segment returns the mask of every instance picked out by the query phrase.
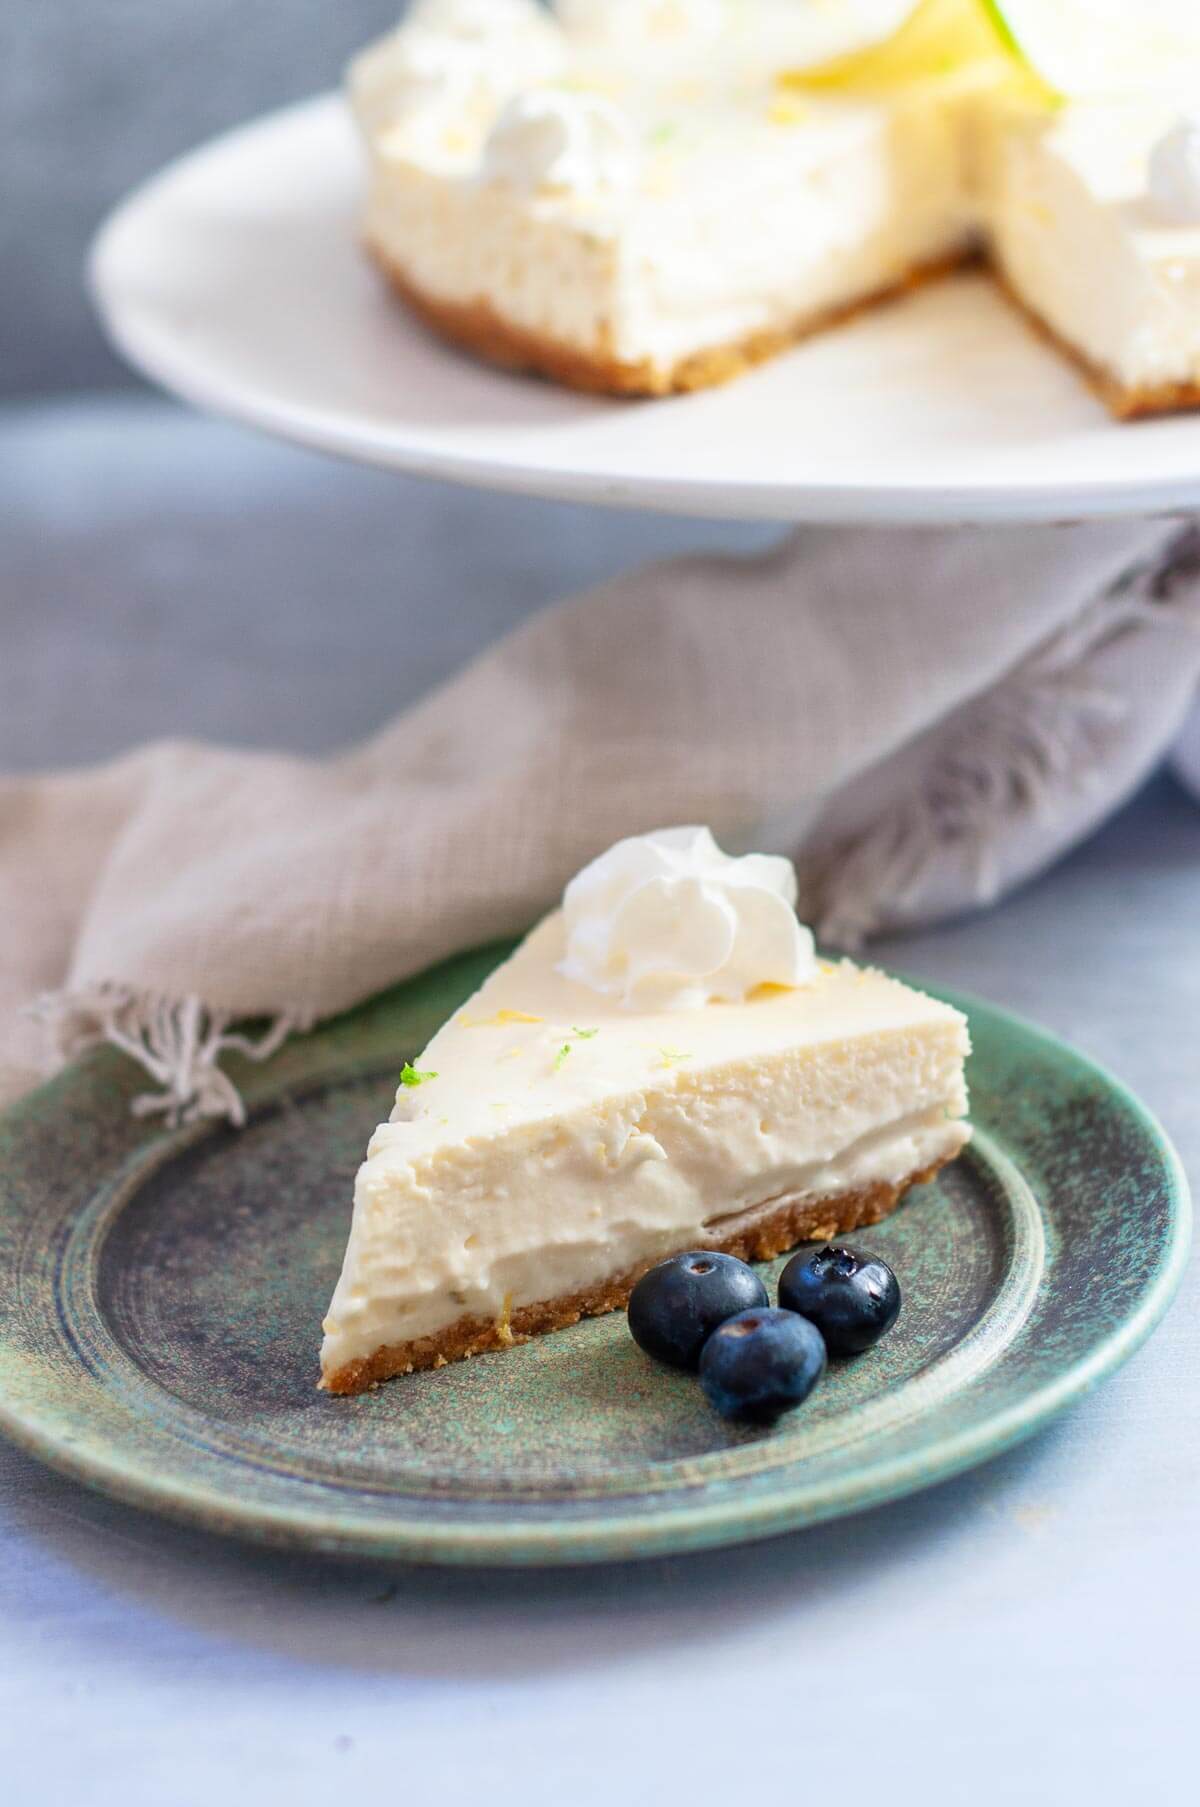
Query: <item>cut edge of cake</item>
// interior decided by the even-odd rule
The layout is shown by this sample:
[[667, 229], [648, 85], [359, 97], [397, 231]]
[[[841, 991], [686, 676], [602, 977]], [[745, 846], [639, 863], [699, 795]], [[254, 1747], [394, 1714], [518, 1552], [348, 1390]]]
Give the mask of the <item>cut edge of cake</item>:
[[[507, 1310], [494, 1318], [464, 1317], [437, 1332], [405, 1342], [389, 1343], [322, 1376], [321, 1389], [335, 1395], [357, 1395], [393, 1378], [446, 1365], [492, 1351], [503, 1350], [589, 1318], [625, 1308], [634, 1284], [660, 1257], [656, 1255], [631, 1270], [603, 1280], [587, 1290]], [[911, 1189], [930, 1181], [961, 1152], [971, 1132], [964, 1120], [960, 1145], [934, 1162], [898, 1181], [877, 1183], [823, 1199], [796, 1195], [781, 1197], [768, 1215], [725, 1237], [705, 1237], [704, 1248], [750, 1262], [769, 1261], [804, 1242], [825, 1241], [877, 1223], [894, 1211]]]
[[1008, 303], [1036, 336], [1072, 364], [1096, 397], [1117, 421], [1129, 422], [1200, 409], [1200, 380], [1190, 382], [1172, 381], [1149, 385], [1128, 385], [1110, 370], [1090, 359], [1042, 316], [1035, 307], [1018, 293], [1000, 265], [991, 264], [989, 273]]
[[538, 377], [581, 393], [648, 399], [695, 392], [729, 383], [800, 343], [912, 293], [980, 260], [978, 248], [969, 246], [913, 266], [895, 281], [819, 312], [800, 315], [787, 328], [756, 332], [730, 343], [711, 346], [665, 365], [649, 359], [633, 362], [620, 360], [611, 346], [611, 335], [600, 335], [600, 347], [594, 352], [531, 330], [503, 316], [487, 298], [458, 303], [424, 290], [383, 246], [367, 236], [366, 249], [398, 297], [421, 322], [444, 341], [469, 352], [496, 367]]

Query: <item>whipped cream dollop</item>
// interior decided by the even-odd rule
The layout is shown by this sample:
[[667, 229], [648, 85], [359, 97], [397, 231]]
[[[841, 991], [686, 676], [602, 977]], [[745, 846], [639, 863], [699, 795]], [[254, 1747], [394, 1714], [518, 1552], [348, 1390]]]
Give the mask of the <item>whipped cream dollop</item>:
[[347, 75], [355, 114], [368, 134], [396, 125], [426, 120], [433, 114], [495, 107], [524, 84], [553, 80], [565, 70], [567, 42], [559, 25], [533, 0], [418, 0], [399, 27], [353, 60]]
[[1172, 224], [1187, 225], [1200, 224], [1200, 108], [1180, 115], [1154, 146], [1149, 157], [1147, 180], [1148, 193], [1158, 215]]
[[501, 111], [485, 143], [481, 163], [482, 180], [504, 183], [524, 193], [552, 193], [578, 195], [627, 189], [636, 178], [639, 156], [635, 132], [625, 115], [603, 97], [564, 89], [536, 88], [512, 97]]
[[621, 41], [643, 44], [649, 39], [714, 38], [728, 22], [728, 0], [557, 0], [556, 11], [566, 30], [580, 40]]
[[644, 1009], [689, 1009], [717, 1001], [740, 1001], [761, 984], [802, 987], [817, 973], [813, 936], [796, 918], [796, 875], [789, 859], [761, 854], [734, 857], [723, 853], [706, 827], [677, 827], [624, 839], [586, 867], [567, 886], [563, 900], [567, 950], [559, 969], [567, 977]]

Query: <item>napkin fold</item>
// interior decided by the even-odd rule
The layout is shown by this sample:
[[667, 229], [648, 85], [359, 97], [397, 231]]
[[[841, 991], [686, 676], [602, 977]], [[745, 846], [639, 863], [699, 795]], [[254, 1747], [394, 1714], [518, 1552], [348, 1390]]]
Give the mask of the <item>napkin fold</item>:
[[107, 1040], [141, 1063], [152, 1083], [137, 1109], [241, 1119], [241, 1101], [219, 1062], [232, 1047], [267, 1059], [288, 1034], [334, 1014], [460, 948], [524, 929], [586, 861], [621, 836], [668, 824], [706, 821], [729, 850], [773, 849], [798, 860], [802, 911], [827, 943], [856, 948], [873, 934], [983, 905], [1044, 867], [1112, 811], [1164, 755], [1185, 716], [1200, 672], [1200, 532], [1160, 521], [977, 530], [799, 530], [767, 556], [681, 558], [625, 576], [537, 615], [371, 739], [324, 761], [175, 742], [152, 745], [97, 769], [0, 782], [0, 1096], [13, 1096], [84, 1047]]

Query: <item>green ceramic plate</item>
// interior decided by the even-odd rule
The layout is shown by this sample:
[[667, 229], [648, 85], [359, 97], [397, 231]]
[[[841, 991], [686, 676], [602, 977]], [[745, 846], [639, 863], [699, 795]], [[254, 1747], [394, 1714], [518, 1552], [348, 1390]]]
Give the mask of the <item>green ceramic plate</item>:
[[1128, 1357], [1165, 1309], [1185, 1258], [1189, 1215], [1185, 1179], [1161, 1129], [1121, 1085], [1051, 1038], [992, 1008], [972, 1001], [973, 1149], [868, 1238], [901, 1275], [906, 1304], [897, 1328], [873, 1354], [837, 1366], [805, 1407], [769, 1433], [733, 1429], [710, 1413], [692, 1379], [654, 1368], [631, 1343], [621, 1314], [344, 1401], [315, 1391], [318, 1329], [341, 1259], [353, 1173], [372, 1127], [387, 1112], [398, 1067], [482, 978], [499, 949], [458, 959], [290, 1047], [269, 1068], [238, 1073], [253, 1111], [245, 1132], [205, 1124], [167, 1134], [129, 1116], [138, 1077], [119, 1056], [97, 1053], [0, 1119], [0, 1422], [12, 1437], [56, 1467], [119, 1498], [222, 1532], [327, 1552], [438, 1562], [551, 1564], [673, 1552], [766, 1536], [883, 1501], [949, 1476], [1026, 1436]]

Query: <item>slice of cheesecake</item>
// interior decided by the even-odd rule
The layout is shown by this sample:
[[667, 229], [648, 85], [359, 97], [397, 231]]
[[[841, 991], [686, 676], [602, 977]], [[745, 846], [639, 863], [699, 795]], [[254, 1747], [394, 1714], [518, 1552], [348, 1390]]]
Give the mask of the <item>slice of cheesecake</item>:
[[[560, 30], [561, 68], [547, 77], [546, 15], [533, 35], [500, 30], [472, 39], [474, 80], [464, 82], [462, 40], [447, 35], [445, 5], [419, 18], [353, 65], [350, 90], [371, 154], [363, 237], [370, 252], [405, 300], [441, 333], [491, 359], [590, 390], [649, 395], [692, 389], [725, 379], [832, 320], [971, 255], [978, 240], [964, 176], [964, 111], [980, 80], [973, 70], [923, 82], [885, 96], [802, 97], [779, 92], [776, 69], [788, 60], [782, 44], [772, 59], [755, 30], [724, 37], [682, 32], [665, 47], [652, 36], [616, 46]], [[406, 53], [427, 73], [439, 41], [447, 61], [441, 81], [401, 82]]]
[[666, 1254], [698, 1246], [758, 1259], [877, 1220], [960, 1151], [968, 1137], [964, 1064], [969, 1039], [962, 1015], [876, 971], [816, 960], [791, 907], [795, 880], [786, 861], [723, 859], [704, 830], [678, 830], [616, 847], [568, 888], [564, 908], [549, 915], [405, 1070], [392, 1119], [377, 1129], [357, 1179], [349, 1247], [324, 1328], [322, 1386], [353, 1394], [389, 1377], [497, 1348], [624, 1304], [638, 1275]]
[[1083, 100], [1053, 112], [999, 96], [979, 115], [981, 207], [991, 259], [1010, 295], [1079, 362], [1115, 415], [1125, 418], [1200, 405], [1200, 117], [1180, 117], [1177, 102], [1162, 98]]
[[[645, 110], [640, 126], [627, 132], [606, 102], [551, 91], [524, 95], [498, 120], [485, 151], [487, 180], [452, 179], [410, 157], [401, 140], [383, 138], [374, 161], [364, 229], [368, 248], [402, 298], [436, 330], [495, 362], [537, 372], [579, 389], [658, 396], [721, 382], [868, 303], [893, 295], [972, 256], [978, 240], [960, 176], [960, 91], [947, 82], [882, 105], [817, 99], [804, 106], [804, 130], [785, 123], [799, 108], [793, 101], [777, 119], [764, 97], [752, 116], [739, 109], [661, 117], [661, 106]], [[588, 167], [606, 158], [614, 175], [573, 194], [551, 184], [539, 195], [540, 144], [567, 144], [573, 134], [587, 144]], [[639, 142], [636, 187], [616, 172], [626, 136]]]
[[[998, 44], [984, 8], [975, 19], [983, 47], [961, 60], [935, 37], [898, 80], [896, 37], [880, 57], [813, 67], [857, 10], [774, 0], [562, 0], [554, 15], [530, 0], [419, 0], [402, 26], [351, 65], [349, 93], [366, 140], [370, 172], [363, 231], [369, 251], [410, 306], [444, 336], [498, 363], [538, 372], [571, 386], [617, 394], [661, 395], [717, 383], [855, 310], [981, 252], [1019, 306], [1075, 357], [1118, 417], [1200, 406], [1200, 121], [1185, 65], [1169, 92], [1053, 103]], [[929, 0], [920, 15], [962, 19], [962, 8]]]

